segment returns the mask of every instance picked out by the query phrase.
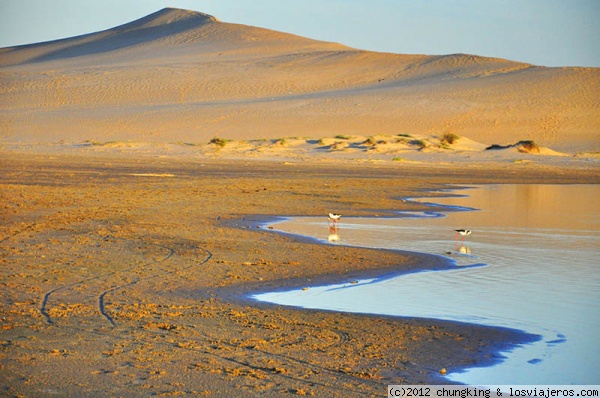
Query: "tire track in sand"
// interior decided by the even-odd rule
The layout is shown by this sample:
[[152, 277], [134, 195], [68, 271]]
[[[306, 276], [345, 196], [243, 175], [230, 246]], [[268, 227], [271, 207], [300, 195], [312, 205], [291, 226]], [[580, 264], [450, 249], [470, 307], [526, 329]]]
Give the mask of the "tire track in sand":
[[[139, 278], [129, 283], [114, 287], [105, 291], [98, 296], [98, 308], [102, 316], [104, 316], [114, 327], [115, 325], [114, 319], [106, 312], [105, 303], [105, 299], [106, 295], [117, 290], [132, 286], [143, 280], [150, 279], [157, 276], [165, 274], [165, 273], [161, 274], [157, 274], [149, 277], [143, 278]], [[172, 257], [174, 253], [173, 249], [165, 246], [159, 245], [155, 245], [166, 249], [170, 252], [162, 259], [156, 261], [156, 263], [162, 263], [168, 260]], [[145, 267], [151, 264], [142, 265]]]
[[[113, 317], [107, 312], [105, 304], [107, 295], [121, 289], [125, 289], [134, 285], [140, 282], [146, 281], [155, 278], [165, 276], [170, 274], [174, 274], [177, 272], [186, 271], [192, 268], [204, 265], [213, 257], [212, 253], [206, 249], [198, 247], [196, 249], [204, 251], [206, 253], [206, 257], [202, 261], [198, 262], [194, 261], [191, 265], [173, 270], [158, 273], [145, 277], [138, 278], [134, 281], [118, 286], [114, 287], [103, 292], [98, 297], [98, 307], [101, 314], [114, 326], [116, 325]], [[171, 258], [175, 253], [174, 249], [169, 247], [157, 244], [157, 245], [170, 251], [166, 257], [156, 262], [160, 263], [164, 262]]]
[[[123, 269], [119, 269], [106, 273], [87, 278], [55, 288], [45, 293], [42, 299], [39, 311], [45, 319], [48, 324], [56, 324], [49, 312], [49, 303], [53, 294], [87, 283], [91, 281], [109, 277], [120, 273], [127, 272], [140, 268], [149, 266], [158, 261], [154, 260], [140, 265], [136, 265]], [[109, 238], [118, 239], [108, 235], [101, 238], [101, 240], [106, 242]], [[169, 254], [158, 262], [164, 261], [172, 256], [173, 252], [169, 252]], [[146, 241], [140, 240], [144, 245], [148, 245]], [[155, 246], [164, 247], [156, 244], [151, 244]]]

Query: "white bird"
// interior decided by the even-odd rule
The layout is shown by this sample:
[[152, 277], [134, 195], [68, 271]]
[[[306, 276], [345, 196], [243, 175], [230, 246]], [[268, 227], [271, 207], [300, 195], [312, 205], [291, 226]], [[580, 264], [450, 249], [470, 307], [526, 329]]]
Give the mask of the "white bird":
[[335, 224], [340, 219], [342, 215], [340, 214], [329, 213], [329, 219], [333, 221]]
[[465, 237], [471, 235], [472, 231], [470, 230], [463, 229], [459, 229], [454, 231], [458, 232], [457, 233], [456, 238], [457, 240], [458, 238], [459, 233], [462, 237], [462, 238], [464, 242]]

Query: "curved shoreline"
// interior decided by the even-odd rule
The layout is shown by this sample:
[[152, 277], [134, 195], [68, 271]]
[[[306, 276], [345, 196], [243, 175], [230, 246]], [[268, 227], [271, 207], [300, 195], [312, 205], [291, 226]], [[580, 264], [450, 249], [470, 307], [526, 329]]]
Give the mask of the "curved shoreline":
[[[411, 323], [417, 325], [431, 325], [458, 328], [468, 328], [493, 331], [503, 333], [503, 338], [488, 342], [487, 347], [477, 358], [477, 367], [487, 367], [496, 365], [504, 360], [503, 352], [509, 351], [521, 345], [535, 342], [541, 340], [542, 336], [522, 330], [506, 327], [482, 325], [476, 323], [427, 318], [356, 312], [350, 312], [277, 304], [249, 297], [255, 294], [280, 292], [294, 290], [306, 287], [316, 287], [341, 284], [363, 279], [373, 279], [370, 283], [375, 283], [400, 276], [419, 272], [448, 270], [454, 268], [454, 259], [441, 255], [392, 249], [384, 249], [361, 246], [335, 245], [336, 246], [393, 253], [410, 257], [417, 261], [411, 266], [401, 265], [389, 267], [354, 270], [343, 275], [336, 273], [323, 274], [307, 279], [303, 277], [282, 279], [241, 286], [237, 285], [232, 289], [219, 290], [218, 295], [226, 300], [252, 306], [271, 309], [285, 307], [295, 311], [301, 311], [309, 313], [327, 313]], [[268, 228], [271, 224], [283, 221], [293, 217], [255, 215], [238, 220], [230, 220], [224, 224], [234, 228], [265, 230], [278, 235], [286, 236], [298, 241], [318, 245], [329, 246], [326, 242], [309, 236], [290, 233]], [[430, 384], [461, 384], [445, 378], [442, 374], [431, 373], [428, 379]], [[448, 372], [459, 373], [473, 367], [473, 364], [447, 367]], [[445, 211], [459, 211], [474, 210], [469, 208], [457, 208], [431, 203], [420, 203], [446, 208]], [[477, 267], [482, 265], [477, 264], [461, 268]], [[385, 216], [385, 218], [394, 218], [394, 216]], [[511, 342], [506, 339], [510, 335]]]
[[[498, 362], [498, 352], [532, 338], [520, 332], [455, 322], [299, 309], [251, 301], [243, 294], [320, 282], [327, 283], [424, 269], [449, 266], [439, 257], [387, 250], [324, 245], [315, 240], [273, 233], [267, 228], [256, 228], [258, 221], [272, 219], [281, 214], [322, 215], [331, 210], [356, 217], [388, 216], [381, 209], [430, 211], [423, 203], [398, 200], [404, 197], [437, 196], [429, 190], [452, 185], [511, 182], [598, 183], [600, 174], [595, 170], [566, 169], [525, 164], [457, 168], [441, 164], [373, 164], [254, 161], [119, 154], [38, 156], [30, 153], [2, 152], [0, 156], [0, 182], [6, 210], [0, 241], [3, 288], [0, 301], [6, 313], [2, 365], [6, 371], [6, 389], [13, 395], [42, 396], [52, 390], [64, 395], [93, 395], [138, 396], [142, 385], [151, 394], [192, 392], [235, 395], [245, 388], [250, 395], [277, 396], [293, 393], [321, 396], [376, 396], [384, 393], [387, 384], [449, 383], [438, 372], [443, 367], [450, 371]], [[38, 309], [45, 291], [86, 280], [55, 298], [54, 325], [48, 325]], [[142, 280], [104, 303], [117, 325], [113, 327], [99, 311], [96, 298], [100, 293], [138, 279]], [[165, 252], [150, 250], [139, 242], [176, 250], [166, 265], [141, 266]], [[208, 263], [199, 265], [205, 251], [214, 254]], [[124, 270], [136, 265], [136, 275]], [[110, 234], [119, 241], [101, 240]]]
[[[444, 204], [466, 205], [484, 210], [480, 212], [447, 213], [447, 219], [366, 219], [348, 216], [338, 229], [330, 225], [328, 238], [325, 221], [318, 217], [298, 217], [273, 227], [287, 233], [304, 234], [334, 245], [345, 245], [407, 249], [427, 253], [446, 253], [454, 259], [461, 258], [458, 252], [459, 242], [451, 253], [449, 231], [463, 225], [475, 230], [478, 236], [472, 244], [461, 246], [460, 253], [470, 253], [471, 246], [475, 255], [458, 261], [459, 265], [482, 261], [492, 266], [463, 272], [431, 272], [397, 278], [389, 282], [381, 283], [388, 275], [375, 274], [376, 280], [363, 280], [354, 286], [342, 279], [323, 285], [317, 281], [307, 284], [304, 292], [297, 288], [288, 292], [268, 292], [250, 297], [262, 301], [305, 308], [441, 319], [518, 329], [530, 334], [540, 335], [543, 340], [513, 351], [501, 366], [469, 370], [463, 375], [448, 375], [450, 379], [465, 383], [526, 382], [533, 379], [539, 383], [559, 379], [565, 382], [590, 382], [595, 376], [586, 372], [593, 367], [593, 361], [586, 356], [591, 328], [575, 329], [574, 314], [594, 312], [597, 304], [594, 299], [595, 274], [593, 269], [595, 254], [591, 242], [597, 243], [590, 215], [596, 214], [594, 199], [598, 193], [598, 185], [496, 185], [483, 186], [471, 192], [472, 200], [456, 199], [436, 200]], [[567, 281], [579, 286], [584, 294], [569, 293], [562, 288]], [[562, 214], [564, 203], [577, 204], [567, 217], [551, 217]], [[557, 293], [547, 297], [541, 288]], [[578, 267], [573, 267], [573, 258], [581, 259]], [[427, 260], [422, 258], [421, 263], [429, 268]], [[592, 316], [588, 321], [590, 326], [595, 324]], [[553, 313], [547, 313], [546, 308], [554, 308]], [[552, 348], [558, 343], [565, 343], [559, 348]]]

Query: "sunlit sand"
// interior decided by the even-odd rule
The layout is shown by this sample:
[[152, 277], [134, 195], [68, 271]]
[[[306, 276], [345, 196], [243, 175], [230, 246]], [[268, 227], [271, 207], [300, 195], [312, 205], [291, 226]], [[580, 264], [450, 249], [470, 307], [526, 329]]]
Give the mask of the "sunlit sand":
[[214, 137], [240, 140], [291, 137], [324, 138], [342, 134], [364, 136], [405, 134], [438, 137], [448, 133], [457, 134], [484, 145], [508, 145], [524, 140], [535, 140], [540, 146], [571, 154], [600, 150], [600, 120], [597, 116], [596, 100], [600, 84], [600, 73], [597, 68], [548, 68], [506, 60], [462, 54], [437, 56], [376, 53], [259, 28], [223, 22], [201, 13], [175, 9], [166, 9], [129, 24], [105, 31], [68, 39], [0, 50], [2, 121], [0, 125], [0, 137], [3, 142], [43, 143], [96, 141], [181, 142], [204, 144]]
[[[124, 26], [63, 40], [0, 49], [0, 285], [0, 373], [3, 379], [1, 394], [20, 396], [258, 395], [373, 396], [384, 394], [388, 384], [438, 382], [441, 368], [449, 374], [466, 367], [490, 365], [500, 350], [532, 340], [532, 335], [508, 329], [430, 319], [426, 320], [292, 309], [249, 301], [248, 295], [265, 291], [299, 289], [346, 280], [350, 284], [398, 271], [414, 272], [447, 266], [440, 256], [343, 246], [349, 237], [343, 223], [358, 217], [381, 217], [391, 209], [426, 212], [430, 207], [414, 199], [451, 184], [500, 183], [600, 184], [597, 96], [600, 80], [599, 68], [551, 68], [461, 53], [437, 56], [378, 53], [249, 26], [226, 23], [206, 14], [167, 8]], [[326, 225], [321, 238], [332, 245], [272, 233], [261, 226], [281, 215], [320, 216]], [[478, 254], [476, 224], [450, 227], [448, 250], [462, 267]], [[454, 229], [474, 229], [463, 245], [455, 248]], [[343, 214], [341, 221], [328, 227], [327, 213]]]

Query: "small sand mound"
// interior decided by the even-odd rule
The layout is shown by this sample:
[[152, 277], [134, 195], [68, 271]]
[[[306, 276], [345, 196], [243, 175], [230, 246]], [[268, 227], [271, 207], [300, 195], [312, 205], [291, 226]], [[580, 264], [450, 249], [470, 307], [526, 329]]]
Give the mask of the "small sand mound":
[[523, 140], [511, 145], [502, 145], [494, 144], [484, 149], [487, 150], [515, 150], [521, 153], [534, 154], [538, 155], [553, 156], [568, 156], [567, 154], [561, 153], [545, 147], [541, 147], [532, 140]]
[[444, 149], [448, 149], [456, 151], [482, 151], [486, 149], [487, 145], [478, 142], [466, 137], [453, 135], [446, 135], [442, 137], [441, 136], [439, 146]]
[[539, 149], [539, 153], [540, 155], [549, 156], [571, 156], [568, 154], [564, 153], [552, 150], [552, 149], [544, 147], [540, 147]]

